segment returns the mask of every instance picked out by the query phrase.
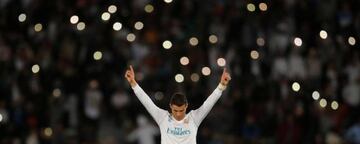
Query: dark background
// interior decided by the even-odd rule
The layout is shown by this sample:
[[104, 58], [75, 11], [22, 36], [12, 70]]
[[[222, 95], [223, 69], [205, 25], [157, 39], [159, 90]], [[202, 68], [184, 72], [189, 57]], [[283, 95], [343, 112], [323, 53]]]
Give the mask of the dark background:
[[[159, 143], [160, 137], [154, 122], [134, 94], [124, 78], [124, 71], [130, 63], [134, 66], [138, 82], [158, 106], [167, 110], [169, 98], [174, 92], [181, 92], [186, 94], [190, 103], [189, 110], [197, 108], [217, 86], [223, 68], [217, 64], [217, 58], [224, 58], [232, 79], [228, 88], [200, 126], [197, 135], [199, 144], [275, 143], [279, 144], [342, 143], [360, 144], [360, 58], [359, 54], [360, 12], [360, 1], [356, 0], [212, 0], [175, 0], [170, 3], [158, 0], [0, 0], [0, 143], [8, 144], [67, 143], [96, 144], [128, 143], [135, 144], [146, 138], [136, 136], [138, 132], [147, 129], [145, 133]], [[85, 29], [79, 31], [76, 24], [71, 24], [69, 18], [76, 14], [86, 25]], [[118, 8], [108, 21], [101, 20], [101, 16], [112, 4]], [[186, 55], [191, 62], [187, 65], [181, 65], [179, 59]], [[169, 39], [173, 44], [170, 49], [164, 49], [162, 43]], [[209, 67], [211, 71], [209, 77], [202, 74], [202, 67]], [[175, 74], [182, 74], [185, 80], [179, 83], [175, 81]], [[113, 25], [117, 21], [123, 25], [120, 31], [113, 30]], [[150, 13], [145, 12], [144, 7], [150, 3], [155, 10]], [[143, 29], [137, 30], [133, 25], [140, 20], [144, 25]], [[209, 42], [209, 35], [216, 35], [219, 40], [215, 43]], [[97, 50], [102, 53], [101, 59], [96, 60], [92, 57]], [[196, 37], [199, 43], [195, 45], [188, 44], [191, 37]], [[128, 41], [127, 36], [130, 32], [136, 36], [135, 41]], [[264, 12], [259, 7], [259, 3], [266, 3], [268, 9]], [[292, 87], [296, 81], [300, 86], [300, 91], [294, 91]], [[327, 32], [327, 38], [321, 38], [319, 34], [322, 29]], [[302, 45], [294, 45], [295, 38], [301, 38]], [[26, 21], [19, 22], [20, 14], [26, 14]], [[199, 81], [194, 81], [190, 78], [192, 74], [199, 76]], [[34, 29], [36, 24], [41, 24], [42, 28], [39, 32]], [[257, 59], [251, 58], [251, 54], [260, 54]], [[255, 7], [255, 11], [249, 11], [252, 3]], [[37, 65], [41, 69], [36, 73]]]

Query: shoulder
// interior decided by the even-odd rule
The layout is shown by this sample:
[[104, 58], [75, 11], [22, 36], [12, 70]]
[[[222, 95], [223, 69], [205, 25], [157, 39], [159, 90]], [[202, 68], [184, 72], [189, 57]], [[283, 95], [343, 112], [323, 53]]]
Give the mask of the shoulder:
[[191, 118], [195, 117], [194, 116], [194, 110], [191, 110], [188, 114], [187, 112], [187, 116]]

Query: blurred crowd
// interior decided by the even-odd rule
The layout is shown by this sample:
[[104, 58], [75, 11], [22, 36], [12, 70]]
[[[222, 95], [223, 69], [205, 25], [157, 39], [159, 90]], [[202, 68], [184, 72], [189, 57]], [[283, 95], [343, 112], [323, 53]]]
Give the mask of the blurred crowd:
[[[235, 144], [242, 143], [297, 144], [314, 143], [319, 144], [360, 143], [360, 44], [360, 0], [255, 0], [165, 0], [87, 0], [0, 0], [0, 144], [78, 144], [147, 144], [160, 143], [159, 130], [124, 78], [124, 71], [130, 64], [134, 66], [137, 80], [140, 85], [160, 108], [168, 109], [169, 97], [175, 92], [182, 92], [187, 95], [190, 105], [189, 110], [197, 109], [218, 84], [223, 67], [219, 66], [217, 62], [218, 58], [224, 58], [232, 77], [231, 84], [198, 129], [198, 144]], [[72, 15], [77, 15], [86, 25], [84, 30], [78, 30], [77, 25], [69, 22]], [[101, 19], [103, 12], [107, 12], [110, 5], [114, 5], [118, 8], [107, 21]], [[181, 65], [179, 59], [186, 55], [190, 61], [188, 65]], [[184, 81], [179, 83], [173, 78], [177, 74], [184, 74]], [[171, 49], [163, 49], [164, 40], [172, 41]], [[202, 67], [210, 67], [211, 73], [207, 76], [202, 74]], [[122, 26], [121, 30], [115, 31], [112, 26], [116, 22], [121, 22]], [[145, 26], [141, 29], [135, 29], [134, 24], [140, 20]], [[94, 54], [98, 50], [103, 56], [99, 59], [94, 59]], [[188, 43], [191, 37], [197, 38], [199, 43]], [[43, 24], [40, 30], [34, 30], [34, 26], [39, 23]], [[128, 33], [134, 34], [135, 40], [129, 40]], [[154, 11], [144, 10], [150, 3]], [[265, 3], [267, 9], [257, 7], [261, 3]], [[26, 18], [20, 21], [20, 14], [26, 14]], [[216, 36], [212, 42], [208, 42], [211, 35]], [[293, 88], [294, 83], [298, 84], [298, 91]]]

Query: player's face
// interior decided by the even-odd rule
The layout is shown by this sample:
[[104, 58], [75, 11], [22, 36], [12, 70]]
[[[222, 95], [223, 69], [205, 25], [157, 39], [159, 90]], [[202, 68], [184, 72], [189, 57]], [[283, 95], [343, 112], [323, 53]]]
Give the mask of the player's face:
[[181, 105], [183, 106], [179, 106], [172, 104], [170, 106], [172, 113], [172, 114], [175, 119], [179, 121], [183, 119], [185, 116], [186, 110], [187, 108], [187, 104]]

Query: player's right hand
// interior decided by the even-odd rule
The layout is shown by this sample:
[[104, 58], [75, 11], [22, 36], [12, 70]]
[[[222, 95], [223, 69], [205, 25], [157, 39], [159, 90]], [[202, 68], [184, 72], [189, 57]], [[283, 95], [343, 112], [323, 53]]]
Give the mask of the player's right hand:
[[131, 66], [130, 64], [129, 69], [127, 69], [125, 73], [125, 77], [129, 83], [132, 87], [136, 86], [136, 84], [137, 84], [135, 79], [135, 75], [132, 65]]

